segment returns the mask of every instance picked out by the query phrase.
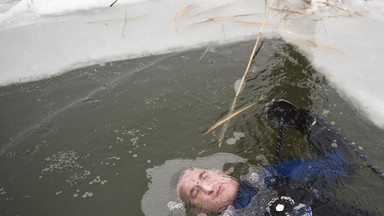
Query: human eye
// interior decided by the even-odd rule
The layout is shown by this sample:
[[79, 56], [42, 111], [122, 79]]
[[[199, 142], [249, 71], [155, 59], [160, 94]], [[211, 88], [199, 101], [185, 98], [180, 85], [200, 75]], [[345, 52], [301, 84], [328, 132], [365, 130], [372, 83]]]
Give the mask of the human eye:
[[205, 179], [209, 176], [208, 172], [205, 171], [201, 173], [199, 177], [201, 179]]
[[191, 195], [192, 197], [196, 197], [199, 193], [199, 190], [197, 186], [195, 186], [192, 191]]

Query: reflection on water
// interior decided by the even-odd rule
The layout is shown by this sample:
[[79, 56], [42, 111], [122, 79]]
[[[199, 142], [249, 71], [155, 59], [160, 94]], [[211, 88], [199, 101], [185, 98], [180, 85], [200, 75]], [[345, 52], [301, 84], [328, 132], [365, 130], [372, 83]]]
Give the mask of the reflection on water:
[[[238, 108], [260, 99], [261, 94], [265, 96], [265, 100], [230, 121], [225, 144], [219, 149], [216, 143], [218, 136], [216, 131], [204, 136], [200, 135], [218, 120], [226, 115], [234, 95], [234, 84], [242, 75], [253, 47], [253, 41], [224, 46], [211, 46], [202, 60], [198, 61], [205, 49], [139, 59], [115, 62], [83, 68], [41, 81], [8, 86], [0, 88], [0, 215], [143, 215], [141, 201], [148, 188], [150, 180], [146, 175], [146, 170], [178, 158], [184, 159], [208, 156], [220, 152], [228, 152], [247, 160], [250, 165], [265, 166], [273, 160], [276, 136], [276, 127], [267, 121], [263, 112], [265, 103], [274, 98], [284, 98], [299, 106], [310, 108], [321, 114], [361, 148], [374, 164], [384, 169], [384, 152], [379, 146], [384, 143], [383, 130], [374, 126], [364, 119], [328, 84], [326, 80], [296, 48], [277, 39], [270, 39], [262, 42], [253, 65], [246, 80], [246, 84], [238, 100]], [[384, 189], [381, 180], [362, 164], [361, 169], [351, 181], [340, 186], [335, 192], [335, 196], [348, 202], [384, 213], [382, 193]], [[307, 157], [311, 156], [306, 140], [294, 130], [285, 130], [281, 157]]]

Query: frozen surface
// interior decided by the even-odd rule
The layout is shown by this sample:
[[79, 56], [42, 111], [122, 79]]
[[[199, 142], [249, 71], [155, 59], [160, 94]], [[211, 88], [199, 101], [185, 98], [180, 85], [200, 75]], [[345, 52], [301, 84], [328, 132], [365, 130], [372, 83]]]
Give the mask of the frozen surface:
[[[100, 64], [110, 61], [171, 52], [250, 39], [255, 40], [261, 25], [250, 22], [262, 22], [267, 6], [264, 0], [244, 0], [240, 1], [216, 0], [185, 1], [171, 0], [118, 0], [112, 8], [108, 6], [114, 1], [96, 0], [77, 1], [73, 0], [26, 0], [20, 1], [0, 0], [0, 85], [36, 80], [59, 74], [85, 65]], [[339, 89], [339, 93], [349, 99], [359, 111], [380, 126], [384, 128], [384, 76], [382, 72], [384, 55], [384, 2], [380, 0], [322, 1], [313, 1], [309, 4], [302, 0], [290, 0], [282, 1], [276, 0], [274, 7], [280, 9], [271, 11], [263, 36], [279, 36], [298, 46], [313, 62], [320, 72], [326, 74], [332, 84]]]

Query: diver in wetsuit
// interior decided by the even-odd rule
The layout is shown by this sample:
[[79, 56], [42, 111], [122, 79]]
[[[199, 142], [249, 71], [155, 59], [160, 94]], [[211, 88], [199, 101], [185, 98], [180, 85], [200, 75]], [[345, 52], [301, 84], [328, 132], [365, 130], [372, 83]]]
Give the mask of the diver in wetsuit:
[[305, 215], [374, 215], [370, 212], [359, 209], [328, 196], [327, 192], [337, 181], [346, 179], [353, 173], [355, 160], [342, 137], [326, 123], [309, 110], [298, 108], [286, 100], [274, 100], [267, 104], [265, 110], [268, 119], [275, 123], [295, 128], [303, 134], [312, 145], [316, 157], [307, 160], [299, 159], [280, 161], [257, 174], [257, 179], [253, 181], [236, 181], [223, 172], [193, 168], [185, 171], [179, 180], [177, 192], [187, 211], [196, 214], [201, 213], [205, 214], [232, 215]]
[[336, 181], [347, 179], [352, 174], [355, 169], [356, 160], [353, 156], [347, 144], [337, 131], [331, 128], [325, 121], [309, 110], [297, 107], [285, 100], [279, 100], [268, 103], [265, 110], [267, 114], [267, 118], [273, 122], [278, 123], [281, 121], [286, 126], [295, 128], [304, 135], [312, 146], [313, 150], [317, 157], [303, 161], [298, 159], [283, 161], [272, 167], [267, 168], [275, 174], [271, 183], [273, 188], [278, 191], [279, 196], [276, 200], [269, 202], [268, 208], [265, 215], [285, 215], [284, 212], [302, 215], [369, 215], [373, 213], [358, 209], [329, 197], [326, 193]]

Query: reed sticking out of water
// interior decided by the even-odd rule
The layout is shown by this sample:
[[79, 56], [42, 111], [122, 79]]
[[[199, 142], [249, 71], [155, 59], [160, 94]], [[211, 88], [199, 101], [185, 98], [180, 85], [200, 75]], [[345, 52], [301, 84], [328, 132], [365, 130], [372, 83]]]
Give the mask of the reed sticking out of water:
[[[256, 52], [257, 46], [259, 42], [266, 22], [268, 18], [270, 12], [275, 0], [272, 0], [271, 4], [269, 6], [262, 25], [260, 30], [256, 41], [251, 55], [246, 69], [241, 80], [240, 84], [235, 96], [227, 117], [229, 117], [233, 115], [233, 113], [237, 100], [239, 94], [244, 84], [245, 78], [248, 72], [254, 58]], [[226, 131], [227, 128], [229, 123], [229, 119], [224, 123], [218, 142], [219, 140], [219, 147], [221, 147], [222, 142], [224, 138]]]
[[188, 5], [188, 6], [184, 8], [180, 11], [179, 12], [175, 17], [174, 19], [174, 23], [173, 21], [175, 31], [178, 32], [177, 25], [176, 23], [179, 18], [183, 15], [184, 15], [187, 10], [191, 8], [192, 5]]
[[251, 104], [231, 114], [227, 116], [223, 119], [218, 122], [204, 133], [203, 135], [206, 135], [207, 134], [222, 124], [228, 121], [235, 116], [247, 109], [253, 106], [259, 102], [255, 102]]
[[209, 48], [209, 45], [205, 50], [201, 57], [199, 58], [197, 62], [201, 61], [207, 52]]
[[251, 104], [235, 112], [230, 115], [229, 115], [223, 119], [218, 122], [204, 133], [203, 135], [205, 135], [207, 134], [219, 126], [228, 121], [235, 116], [246, 110], [251, 107], [258, 103], [259, 103], [264, 99], [264, 95], [261, 95], [258, 101]]

